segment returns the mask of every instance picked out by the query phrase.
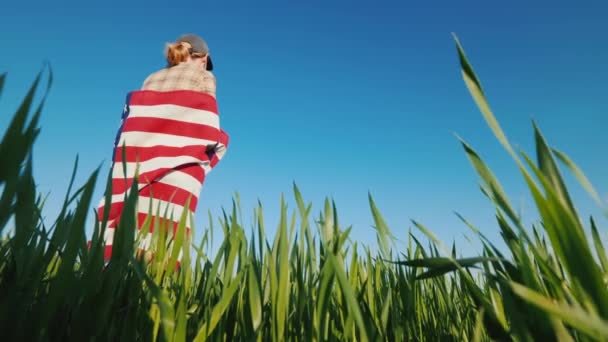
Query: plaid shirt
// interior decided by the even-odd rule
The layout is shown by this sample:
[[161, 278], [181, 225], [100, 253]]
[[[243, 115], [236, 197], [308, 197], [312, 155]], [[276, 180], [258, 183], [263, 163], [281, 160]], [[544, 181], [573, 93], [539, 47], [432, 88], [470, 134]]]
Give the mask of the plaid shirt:
[[216, 93], [216, 80], [214, 76], [211, 72], [202, 69], [196, 65], [188, 63], [180, 63], [180, 64], [158, 71], [148, 76], [144, 82], [141, 90], [167, 91], [174, 90], [192, 90], [207, 93], [215, 97]]

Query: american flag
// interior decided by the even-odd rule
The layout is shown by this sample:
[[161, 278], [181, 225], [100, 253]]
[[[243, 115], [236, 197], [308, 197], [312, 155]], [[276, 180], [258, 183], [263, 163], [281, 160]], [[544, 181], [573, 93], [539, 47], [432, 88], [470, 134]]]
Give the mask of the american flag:
[[[139, 176], [138, 181], [137, 228], [141, 229], [143, 223], [149, 214], [151, 205], [154, 214], [160, 208], [161, 218], [166, 211], [170, 214], [165, 226], [176, 228], [182, 214], [186, 209], [193, 215], [196, 209], [199, 197], [205, 178], [224, 156], [227, 149], [229, 138], [227, 133], [221, 129], [216, 99], [208, 94], [188, 90], [162, 91], [139, 90], [128, 94], [123, 112], [121, 125], [116, 136], [113, 152], [113, 160], [111, 168], [112, 195], [110, 209], [104, 208], [105, 198], [101, 200], [98, 210], [98, 221], [102, 219], [105, 211], [110, 210], [104, 237], [105, 245], [105, 259], [111, 258], [114, 233], [122, 213], [126, 193], [132, 185], [137, 166]], [[149, 246], [151, 233], [146, 235], [140, 248], [145, 249]], [[188, 214], [186, 229], [188, 234], [193, 225]], [[149, 232], [154, 230], [154, 219]], [[185, 207], [189, 198], [189, 207]]]

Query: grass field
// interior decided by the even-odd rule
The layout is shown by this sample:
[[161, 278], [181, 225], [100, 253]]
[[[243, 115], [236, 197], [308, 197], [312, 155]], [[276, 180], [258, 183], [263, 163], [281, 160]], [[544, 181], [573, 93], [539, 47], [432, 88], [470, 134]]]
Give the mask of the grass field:
[[[263, 341], [273, 340], [424, 341], [553, 341], [608, 340], [608, 259], [595, 221], [580, 218], [564, 184], [559, 166], [573, 174], [604, 211], [605, 207], [589, 181], [568, 157], [548, 145], [537, 126], [533, 126], [536, 159], [512, 147], [490, 109], [479, 81], [456, 39], [464, 81], [491, 130], [518, 167], [533, 197], [541, 222], [526, 228], [498, 181], [473, 148], [462, 140], [463, 151], [481, 180], [483, 192], [495, 207], [496, 228], [500, 231], [507, 249], [498, 249], [479, 230], [463, 220], [483, 245], [483, 254], [458, 260], [456, 247], [446, 249], [422, 223], [413, 223], [431, 243], [422, 245], [413, 233], [403, 251], [396, 248], [392, 233], [370, 196], [369, 200], [377, 234], [378, 252], [348, 239], [351, 230], [340, 225], [336, 206], [327, 199], [320, 213], [314, 213], [295, 185], [292, 192], [298, 209], [288, 212], [283, 198], [276, 236], [267, 236], [261, 204], [256, 211], [254, 227], [244, 227], [237, 202], [220, 217], [210, 219], [199, 246], [192, 246], [184, 234], [183, 223], [175, 235], [167, 236], [158, 228], [153, 239], [154, 259], [148, 263], [136, 257], [133, 249], [139, 236], [134, 232], [136, 191], [126, 199], [125, 214], [119, 226], [111, 261], [105, 266], [98, 226], [90, 249], [86, 246], [85, 224], [92, 219], [92, 193], [100, 175], [97, 170], [81, 188], [68, 188], [64, 206], [51, 226], [45, 226], [39, 216], [44, 202], [38, 193], [32, 174], [32, 153], [44, 100], [37, 106], [32, 103], [37, 89], [41, 87], [42, 73], [38, 76], [3, 136], [0, 147], [0, 335], [3, 341], [159, 340], [164, 341], [216, 340]], [[213, 229], [224, 232], [219, 252], [209, 255], [210, 235]], [[173, 267], [180, 249], [184, 256], [179, 270]], [[6, 77], [0, 75], [0, 93]], [[44, 94], [51, 88], [51, 76]]]

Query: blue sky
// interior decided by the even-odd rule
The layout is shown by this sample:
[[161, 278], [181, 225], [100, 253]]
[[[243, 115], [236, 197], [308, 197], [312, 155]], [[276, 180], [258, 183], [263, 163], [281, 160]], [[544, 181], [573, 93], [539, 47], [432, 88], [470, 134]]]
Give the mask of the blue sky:
[[[56, 78], [41, 122], [42, 130], [35, 149], [35, 173], [41, 191], [51, 193], [45, 214], [53, 218], [63, 197], [76, 154], [80, 157], [78, 185], [100, 164], [105, 175], [126, 92], [137, 89], [148, 74], [164, 67], [163, 46], [185, 32], [197, 33], [207, 40], [215, 63], [222, 125], [232, 138], [227, 156], [205, 182], [197, 214], [200, 229], [205, 227], [207, 210], [217, 214], [222, 207], [230, 207], [233, 193], [239, 191], [247, 225], [258, 199], [263, 203], [269, 232], [276, 226], [280, 195], [285, 193], [290, 208], [294, 208], [292, 181], [297, 183], [317, 216], [326, 195], [335, 199], [342, 224], [353, 225], [352, 238], [372, 245], [375, 239], [366, 193], [371, 192], [396, 236], [404, 240], [412, 218], [424, 223], [448, 244], [454, 239], [467, 251], [462, 235], [468, 231], [452, 213], [460, 212], [493, 239], [500, 239], [491, 206], [479, 191], [478, 180], [454, 134], [465, 138], [493, 169], [527, 219], [534, 219], [534, 208], [513, 162], [493, 137], [463, 85], [451, 32], [458, 34], [484, 86], [495, 113], [512, 142], [533, 154], [531, 119], [535, 119], [550, 143], [570, 155], [585, 171], [604, 199], [608, 198], [608, 169], [606, 129], [608, 125], [608, 45], [606, 41], [608, 4], [599, 1], [583, 4], [549, 1], [499, 3], [484, 1], [436, 1], [431, 5], [409, 2], [347, 2], [319, 1], [297, 2], [133, 2], [122, 4], [105, 1], [92, 5], [82, 1], [57, 3], [21, 1], [1, 5], [0, 36], [2, 47], [0, 71], [8, 71], [8, 82], [0, 103], [0, 129], [4, 130], [12, 112], [45, 60], [51, 63]], [[583, 214], [597, 213], [596, 207], [575, 184], [572, 191]], [[102, 195], [103, 181], [97, 182], [95, 204]]]

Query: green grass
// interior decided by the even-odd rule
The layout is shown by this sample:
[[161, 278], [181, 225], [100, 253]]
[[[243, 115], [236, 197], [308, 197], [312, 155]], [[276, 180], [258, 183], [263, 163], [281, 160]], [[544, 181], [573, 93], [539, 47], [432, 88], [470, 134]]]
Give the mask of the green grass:
[[[604, 210], [603, 203], [580, 169], [568, 157], [548, 145], [537, 126], [533, 126], [537, 159], [513, 148], [489, 107], [481, 86], [460, 45], [456, 40], [464, 81], [488, 125], [518, 167], [537, 207], [540, 223], [527, 228], [509, 201], [498, 179], [471, 146], [461, 139], [464, 152], [481, 181], [483, 193], [494, 206], [496, 221], [506, 248], [499, 249], [463, 217], [463, 226], [470, 228], [483, 246], [482, 255], [459, 258], [456, 246], [448, 250], [422, 223], [412, 222], [430, 242], [427, 246], [410, 232], [405, 248], [398, 250], [394, 237], [370, 195], [369, 200], [379, 246], [377, 253], [349, 239], [350, 228], [340, 225], [335, 204], [327, 199], [320, 213], [315, 214], [295, 185], [292, 192], [297, 208], [290, 212], [283, 197], [277, 232], [272, 238], [266, 234], [261, 203], [255, 211], [253, 227], [244, 227], [237, 197], [232, 208], [207, 224], [199, 246], [193, 246], [184, 233], [183, 220], [175, 236], [167, 236], [164, 229], [157, 229], [153, 238], [154, 257], [149, 263], [134, 256], [134, 247], [140, 237], [134, 232], [136, 192], [126, 200], [125, 215], [118, 228], [112, 259], [104, 266], [100, 226], [96, 226], [90, 250], [86, 245], [85, 223], [93, 218], [90, 211], [92, 195], [99, 173], [97, 169], [82, 187], [72, 190], [73, 176], [60, 213], [49, 228], [43, 224], [40, 214], [45, 200], [38, 195], [32, 173], [32, 147], [39, 131], [38, 120], [52, 81], [51, 73], [41, 103], [33, 108], [33, 99], [43, 74], [37, 78], [8, 127], [0, 145], [0, 283], [0, 336], [7, 341], [159, 340], [163, 341], [250, 340], [463, 341], [507, 340], [528, 341], [571, 341], [608, 340], [608, 260], [595, 219], [583, 220], [570, 197], [558, 165], [571, 172]], [[215, 255], [209, 253], [213, 230], [219, 226], [224, 236]], [[179, 269], [173, 267], [180, 249], [184, 256]], [[0, 93], [6, 77], [1, 75]]]

